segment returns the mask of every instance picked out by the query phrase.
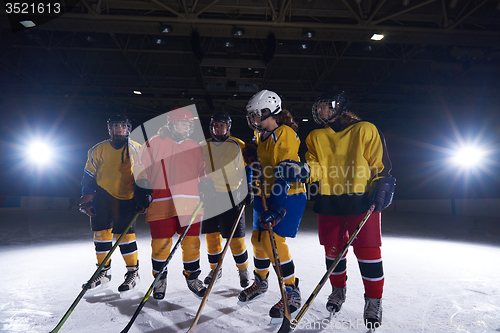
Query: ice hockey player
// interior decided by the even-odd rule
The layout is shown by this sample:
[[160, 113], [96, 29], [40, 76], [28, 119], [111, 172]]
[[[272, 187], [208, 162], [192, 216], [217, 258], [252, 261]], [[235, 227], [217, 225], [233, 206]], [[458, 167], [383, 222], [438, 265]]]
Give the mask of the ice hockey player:
[[[387, 151], [384, 136], [373, 124], [362, 120], [347, 109], [349, 101], [345, 91], [325, 92], [316, 101], [311, 109], [314, 121], [324, 127], [312, 131], [306, 138], [307, 151], [305, 157], [311, 169], [310, 182], [319, 182], [319, 194], [315, 202], [314, 210], [317, 214], [318, 231], [320, 243], [325, 247], [327, 269], [331, 265], [373, 202], [376, 208], [352, 243], [358, 262], [364, 286], [365, 296], [364, 318], [367, 328], [376, 328], [382, 321], [382, 298], [384, 277], [381, 254], [381, 211], [391, 203], [395, 187], [395, 180], [390, 174], [392, 166]], [[346, 297], [347, 264], [344, 256], [330, 277], [332, 291], [325, 307], [332, 313], [339, 312]]]
[[[159, 129], [158, 134], [152, 137], [144, 144], [140, 153], [140, 162], [144, 170], [138, 177], [137, 184], [150, 183], [146, 187], [153, 189], [152, 200], [146, 214], [146, 221], [150, 226], [152, 253], [152, 267], [153, 275], [160, 273], [161, 268], [170, 254], [174, 233], [181, 234], [200, 200], [204, 200], [203, 195], [213, 194], [215, 190], [210, 184], [210, 179], [205, 177], [205, 165], [203, 151], [197, 142], [189, 138], [192, 134], [194, 129], [194, 118], [191, 112], [184, 108], [177, 108], [167, 113], [167, 124]], [[196, 218], [181, 243], [183, 266], [183, 274], [186, 280], [188, 288], [199, 297], [203, 297], [206, 289], [202, 281], [198, 278], [201, 273], [200, 266], [200, 214]], [[167, 271], [164, 271], [153, 291], [153, 299], [161, 299], [165, 297], [167, 281]], [[137, 198], [138, 202], [145, 202], [144, 198]], [[136, 193], [143, 195], [142, 191]]]
[[[202, 145], [204, 152], [208, 175], [214, 182], [216, 192], [214, 200], [220, 206], [222, 202], [230, 201], [226, 211], [220, 214], [212, 213], [210, 218], [203, 220], [201, 231], [206, 237], [208, 257], [211, 270], [204, 280], [204, 284], [209, 284], [214, 277], [215, 270], [222, 251], [222, 238], [228, 239], [234, 223], [239, 214], [239, 210], [243, 204], [250, 205], [253, 200], [253, 191], [251, 183], [251, 168], [247, 167], [240, 151], [246, 146], [244, 142], [230, 134], [232, 120], [227, 112], [217, 111], [211, 117], [209, 128], [211, 138], [207, 139]], [[237, 228], [229, 245], [239, 273], [240, 285], [243, 289], [249, 285], [248, 262], [248, 254], [245, 242], [245, 216], [244, 212], [239, 221]], [[220, 279], [222, 272], [222, 268], [217, 271], [216, 280]], [[204, 206], [205, 213], [215, 206]]]
[[[246, 107], [248, 124], [254, 131], [257, 148], [256, 153], [260, 162], [260, 168], [253, 168], [253, 174], [258, 181], [262, 171], [264, 192], [255, 196], [253, 214], [253, 230], [251, 239], [254, 253], [255, 280], [252, 285], [240, 293], [239, 300], [243, 302], [249, 301], [266, 292], [268, 288], [268, 279], [270, 262], [274, 263], [274, 258], [267, 227], [268, 223], [272, 224], [274, 233], [286, 291], [288, 305], [291, 313], [300, 308], [301, 304], [300, 291], [298, 285], [299, 279], [295, 277], [295, 266], [286, 242], [286, 237], [295, 237], [304, 211], [306, 202], [305, 187], [303, 183], [295, 182], [291, 183], [284, 179], [275, 178], [273, 171], [279, 163], [285, 161], [300, 162], [298, 154], [300, 140], [296, 133], [297, 126], [289, 112], [282, 109], [280, 97], [274, 91], [262, 90], [254, 95], [248, 102]], [[270, 309], [269, 314], [272, 318], [281, 318], [284, 314], [283, 302], [281, 300]], [[249, 148], [244, 151], [245, 159], [253, 155]], [[268, 209], [264, 211], [262, 200], [264, 194]]]
[[[89, 150], [82, 181], [82, 196], [80, 200], [80, 210], [90, 216], [91, 228], [94, 232], [94, 242], [98, 265], [99, 266], [112, 248], [113, 234], [118, 238], [125, 227], [131, 220], [137, 211], [134, 197], [133, 182], [134, 184], [133, 167], [137, 160], [141, 145], [129, 138], [131, 123], [129, 119], [122, 115], [115, 115], [108, 118], [107, 125], [110, 139], [98, 143]], [[127, 271], [124, 282], [117, 288], [121, 292], [127, 292], [135, 288], [139, 281], [138, 264], [138, 256], [134, 223], [118, 246], [126, 264]], [[92, 281], [89, 290], [94, 290], [104, 287], [111, 279], [111, 260], [108, 260], [98, 276]]]

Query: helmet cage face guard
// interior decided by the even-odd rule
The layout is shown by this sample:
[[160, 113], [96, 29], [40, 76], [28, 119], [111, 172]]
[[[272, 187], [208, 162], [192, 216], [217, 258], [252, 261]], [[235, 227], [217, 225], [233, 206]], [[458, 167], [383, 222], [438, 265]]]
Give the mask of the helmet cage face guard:
[[[128, 138], [130, 134], [132, 126], [130, 120], [126, 118], [122, 119], [124, 120], [111, 120], [113, 119], [108, 120], [107, 124], [108, 128], [108, 132], [111, 138], [115, 139], [116, 140], [124, 140]], [[115, 125], [122, 125], [126, 126], [126, 133], [125, 135], [119, 134], [115, 134]]]
[[[193, 134], [194, 130], [194, 119], [192, 118], [187, 118], [185, 119], [169, 119], [167, 123], [167, 127], [172, 134], [173, 135], [177, 138], [184, 140], [191, 136]], [[180, 131], [179, 124], [181, 122], [189, 124], [189, 128], [184, 131]]]
[[[247, 120], [248, 124], [252, 129], [260, 131], [262, 130], [261, 122], [266, 119], [270, 117], [273, 114], [269, 108], [264, 108], [262, 109], [256, 109], [247, 113]], [[259, 121], [259, 123], [257, 123], [257, 118]]]
[[[345, 108], [342, 102], [338, 99], [323, 99], [317, 100], [314, 104], [312, 108], [312, 112], [313, 118], [316, 123], [321, 125], [325, 124], [325, 125], [336, 120], [341, 117], [344, 112]], [[327, 117], [321, 115], [321, 111], [324, 106], [322, 105], [327, 105], [329, 111]], [[339, 95], [335, 97], [340, 97]]]
[[[214, 120], [212, 120], [209, 125], [210, 133], [213, 139], [217, 141], [224, 141], [229, 137], [229, 133], [231, 125], [230, 121], [229, 123], [224, 121]], [[214, 125], [217, 124], [224, 124], [226, 125], [226, 129], [224, 134], [217, 134], [215, 128], [214, 130]]]

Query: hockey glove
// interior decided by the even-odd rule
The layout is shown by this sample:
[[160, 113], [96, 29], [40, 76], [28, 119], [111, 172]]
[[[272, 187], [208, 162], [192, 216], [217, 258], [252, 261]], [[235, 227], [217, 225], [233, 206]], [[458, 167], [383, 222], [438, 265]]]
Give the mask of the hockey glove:
[[151, 183], [146, 179], [138, 179], [134, 185], [134, 198], [136, 206], [140, 209], [147, 209], [150, 205], [153, 199], [152, 196], [153, 192]]
[[374, 212], [379, 212], [388, 207], [391, 203], [394, 195], [396, 183], [396, 179], [391, 177], [382, 177], [384, 178], [379, 178], [373, 181], [371, 185], [371, 199], [372, 197], [371, 204], [375, 203], [375, 208]]
[[96, 215], [93, 199], [94, 199], [94, 194], [88, 194], [81, 196], [79, 200], [79, 210], [83, 213], [91, 217]]
[[244, 149], [243, 147], [242, 154], [244, 159], [247, 166], [251, 166], [252, 164], [253, 163], [258, 161], [257, 151], [257, 147], [258, 146], [253, 143], [246, 143]]
[[248, 183], [248, 191], [247, 195], [244, 200], [245, 205], [247, 205], [247, 206], [252, 204], [254, 200], [254, 191], [252, 183]]
[[199, 195], [200, 195], [200, 199], [205, 205], [209, 202], [214, 199], [216, 191], [213, 180], [210, 178], [206, 177], [201, 179], [198, 185]]
[[265, 212], [261, 214], [260, 225], [263, 229], [268, 229], [268, 225], [270, 222], [272, 227], [273, 227], [281, 221], [284, 217], [286, 213], [286, 210], [282, 207], [278, 205], [273, 205]]
[[247, 166], [245, 167], [247, 182], [247, 190], [248, 190], [246, 198], [245, 197], [244, 202], [247, 206], [252, 204], [254, 200], [254, 190], [252, 180], [252, 171], [251, 167]]
[[296, 182], [301, 182], [305, 183], [310, 176], [310, 168], [307, 163], [299, 162], [287, 159], [289, 160], [280, 161], [273, 171], [275, 178], [284, 180], [291, 183]]

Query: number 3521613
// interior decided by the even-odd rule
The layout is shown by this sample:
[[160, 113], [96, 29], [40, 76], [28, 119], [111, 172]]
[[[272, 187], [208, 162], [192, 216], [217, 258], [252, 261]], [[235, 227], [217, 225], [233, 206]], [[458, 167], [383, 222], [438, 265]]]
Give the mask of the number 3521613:
[[37, 3], [21, 2], [9, 2], [5, 1], [5, 8], [6, 14], [60, 14], [62, 10], [61, 3], [57, 2], [41, 2]]

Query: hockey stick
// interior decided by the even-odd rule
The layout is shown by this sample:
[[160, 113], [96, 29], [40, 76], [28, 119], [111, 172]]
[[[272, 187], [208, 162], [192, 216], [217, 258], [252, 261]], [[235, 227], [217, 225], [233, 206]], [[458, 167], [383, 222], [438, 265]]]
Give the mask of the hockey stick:
[[[277, 276], [284, 308], [284, 316], [282, 325], [277, 333], [285, 333], [290, 331], [291, 316], [288, 305], [283, 277], [275, 239], [272, 224], [268, 223], [267, 227], [268, 227], [270, 241], [273, 252], [273, 255], [275, 259], [275, 269]], [[258, 166], [260, 170], [259, 181], [260, 192], [262, 201], [263, 209], [265, 213], [268, 210], [265, 196], [263, 180], [263, 171], [259, 161]]]
[[82, 290], [57, 325], [51, 332], [52, 333], [58, 332], [70, 315], [79, 302], [83, 297], [86, 292], [89, 288], [92, 282], [99, 274], [104, 266], [127, 233], [141, 212], [137, 212], [131, 220], [126, 226], [121, 234], [118, 238], [113, 246], [103, 260], [94, 273], [82, 289]]
[[359, 224], [346, 243], [336, 258], [313, 291], [309, 297], [300, 310], [296, 317], [292, 322], [290, 326], [291, 329], [295, 329], [302, 318], [330, 276], [336, 267], [347, 251], [349, 247], [374, 210], [375, 208], [375, 204], [372, 204]]
[[210, 292], [216, 280], [216, 277], [219, 270], [221, 268], [224, 257], [229, 247], [229, 245], [233, 237], [242, 215], [244, 211], [246, 205], [242, 204], [240, 208], [239, 213], [235, 221], [231, 230], [230, 236], [227, 238], [226, 243], [222, 252], [221, 252], [219, 260], [216, 267], [214, 271], [213, 277], [210, 282], [205, 293], [192, 324], [186, 333], [192, 333], [194, 330], [200, 318], [203, 309], [207, 301]]
[[192, 215], [187, 225], [182, 233], [179, 237], [170, 254], [166, 260], [163, 264], [158, 274], [156, 274], [155, 278], [141, 301], [132, 317], [126, 326], [120, 333], [125, 333], [129, 331], [138, 315], [144, 306], [148, 299], [153, 289], [166, 269], [168, 264], [172, 258], [178, 247], [185, 237], [185, 236], [202, 207], [203, 203], [204, 202], [200, 201]]

